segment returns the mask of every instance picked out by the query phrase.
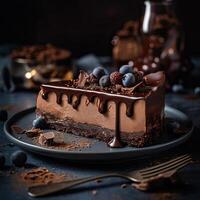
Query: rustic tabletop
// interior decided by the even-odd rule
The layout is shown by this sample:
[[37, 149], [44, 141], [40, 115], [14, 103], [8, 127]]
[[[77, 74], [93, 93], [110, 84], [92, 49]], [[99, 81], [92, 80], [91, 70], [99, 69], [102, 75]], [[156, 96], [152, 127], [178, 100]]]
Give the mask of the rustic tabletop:
[[[14, 168], [11, 166], [10, 157], [11, 153], [20, 148], [8, 142], [3, 130], [3, 122], [0, 122], [0, 150], [6, 157], [6, 167], [2, 170], [0, 170], [0, 195], [2, 199], [14, 199], [18, 200], [25, 199], [33, 199], [27, 195], [26, 188], [19, 180], [20, 178], [19, 174], [28, 169], [34, 166], [39, 167], [44, 167], [54, 172], [67, 174], [74, 177], [83, 177], [93, 175], [102, 174], [108, 171], [112, 171], [121, 170], [132, 167], [134, 169], [147, 166], [155, 162], [160, 161], [173, 155], [180, 153], [191, 153], [193, 157], [197, 162], [186, 167], [179, 172], [180, 176], [185, 183], [180, 187], [170, 187], [148, 192], [143, 192], [135, 189], [129, 182], [119, 178], [111, 178], [103, 180], [101, 183], [94, 182], [77, 187], [67, 192], [67, 191], [46, 197], [40, 199], [54, 199], [58, 200], [65, 199], [75, 200], [94, 199], [107, 199], [114, 200], [121, 199], [126, 200], [131, 199], [200, 199], [200, 165], [197, 163], [200, 158], [200, 110], [200, 97], [196, 97], [189, 95], [166, 94], [166, 103], [186, 113], [192, 120], [195, 126], [195, 129], [190, 140], [184, 144], [167, 152], [149, 158], [143, 158], [125, 163], [102, 164], [76, 163], [72, 163], [65, 160], [58, 160], [41, 156], [27, 152], [28, 158], [28, 163], [26, 168]], [[5, 108], [8, 112], [10, 116], [17, 112], [35, 105], [36, 93], [26, 92], [20, 91], [22, 92], [6, 93], [0, 93], [0, 106]]]

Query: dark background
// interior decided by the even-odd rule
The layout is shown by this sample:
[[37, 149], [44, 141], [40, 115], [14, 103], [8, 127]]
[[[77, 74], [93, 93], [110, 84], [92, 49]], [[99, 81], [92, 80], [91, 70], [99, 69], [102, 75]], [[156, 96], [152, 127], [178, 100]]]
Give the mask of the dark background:
[[[1, 24], [0, 37], [0, 45], [15, 44], [27, 44], [50, 43], [63, 47], [69, 48], [76, 57], [88, 53], [95, 53], [98, 55], [111, 55], [111, 40], [116, 31], [120, 28], [125, 21], [132, 19], [138, 19], [142, 16], [144, 7], [142, 0], [17, 0], [5, 0], [1, 2], [0, 17]], [[178, 16], [182, 22], [186, 37], [186, 44], [189, 55], [196, 56], [200, 55], [200, 37], [199, 39], [200, 31], [198, 23], [200, 16], [198, 1], [192, 1], [176, 0], [176, 10]]]

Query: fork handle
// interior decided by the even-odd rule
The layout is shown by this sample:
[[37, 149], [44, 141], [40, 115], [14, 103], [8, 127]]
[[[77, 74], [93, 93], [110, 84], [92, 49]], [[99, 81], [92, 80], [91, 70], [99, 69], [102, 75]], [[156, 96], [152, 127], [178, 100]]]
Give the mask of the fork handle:
[[108, 174], [102, 175], [89, 177], [78, 179], [71, 180], [69, 181], [65, 181], [57, 183], [53, 183], [45, 185], [33, 186], [28, 188], [28, 192], [29, 196], [34, 197], [36, 197], [48, 195], [62, 190], [66, 189], [66, 190], [78, 185], [80, 185], [94, 180], [102, 178], [115, 177], [119, 177], [124, 178], [130, 180], [128, 177], [122, 174], [116, 173], [110, 173], [112, 174]]

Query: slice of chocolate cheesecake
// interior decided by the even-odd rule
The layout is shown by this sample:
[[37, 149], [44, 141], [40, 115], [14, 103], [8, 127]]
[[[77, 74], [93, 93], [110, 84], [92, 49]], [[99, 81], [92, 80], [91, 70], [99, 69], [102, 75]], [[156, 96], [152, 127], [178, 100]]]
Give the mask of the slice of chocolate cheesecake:
[[162, 130], [164, 114], [164, 90], [165, 76], [163, 72], [152, 73], [143, 77], [142, 72], [134, 72], [128, 75], [118, 72], [113, 72], [110, 76], [101, 74], [101, 79], [98, 75], [100, 72], [90, 74], [82, 71], [77, 80], [68, 81], [54, 82], [47, 84], [43, 84], [37, 98], [37, 107], [36, 112], [38, 116], [42, 116], [51, 128], [61, 131], [83, 136], [95, 138], [108, 143], [110, 147], [121, 147], [125, 145], [140, 147], [142, 147], [153, 142], [152, 141], [160, 136]]

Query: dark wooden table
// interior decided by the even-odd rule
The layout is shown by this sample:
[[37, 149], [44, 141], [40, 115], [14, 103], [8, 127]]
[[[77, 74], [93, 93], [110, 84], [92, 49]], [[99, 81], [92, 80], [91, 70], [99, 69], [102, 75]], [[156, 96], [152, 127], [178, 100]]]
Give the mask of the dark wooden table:
[[[152, 161], [161, 161], [166, 158], [181, 152], [183, 153], [188, 152], [192, 154], [197, 163], [186, 167], [179, 172], [180, 175], [185, 183], [184, 187], [179, 187], [163, 188], [165, 189], [149, 192], [145, 192], [139, 191], [132, 187], [130, 183], [120, 178], [113, 178], [105, 179], [100, 183], [95, 182], [78, 187], [67, 192], [63, 192], [52, 196], [41, 198], [42, 199], [54, 199], [58, 200], [65, 199], [75, 200], [96, 199], [105, 199], [116, 200], [121, 199], [125, 200], [146, 199], [200, 199], [200, 168], [198, 161], [200, 157], [200, 98], [194, 98], [188, 95], [182, 95], [168, 94], [166, 97], [166, 102], [167, 104], [179, 109], [187, 114], [193, 121], [195, 128], [191, 139], [184, 144], [176, 148], [162, 154], [153, 156], [152, 158], [144, 158], [125, 163], [110, 163], [102, 165], [101, 164], [75, 163], [71, 163], [66, 160], [58, 160], [41, 156], [27, 152], [28, 156], [28, 162], [29, 166], [34, 165], [40, 167], [45, 167], [56, 172], [63, 172], [73, 176], [80, 177], [105, 173], [112, 170], [113, 171], [126, 169], [127, 167], [135, 169], [146, 166], [152, 163]], [[0, 152], [4, 153], [6, 157], [6, 167], [2, 170], [0, 170], [0, 199], [12, 200], [33, 199], [26, 194], [26, 188], [16, 180], [15, 175], [26, 169], [22, 168], [16, 168], [14, 174], [10, 173], [13, 171], [11, 165], [10, 158], [10, 154], [20, 148], [10, 145], [3, 131], [3, 123], [0, 121]], [[35, 103], [36, 97], [36, 93], [26, 92], [17, 92], [13, 93], [0, 93], [0, 106], [6, 108], [10, 116], [15, 113], [26, 108], [32, 107]], [[128, 185], [125, 189], [120, 186], [125, 183]]]

